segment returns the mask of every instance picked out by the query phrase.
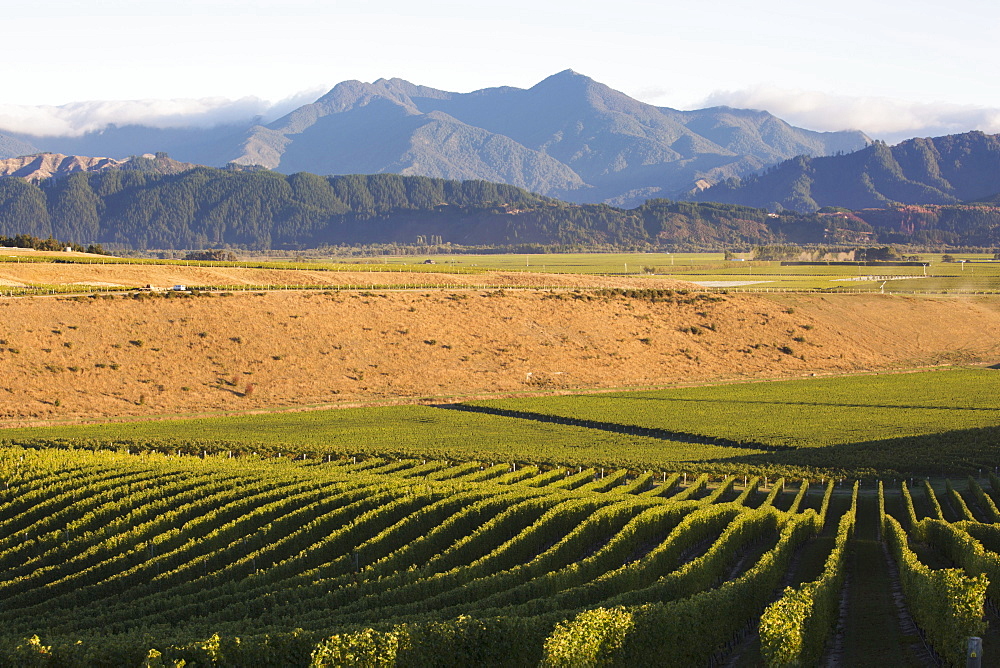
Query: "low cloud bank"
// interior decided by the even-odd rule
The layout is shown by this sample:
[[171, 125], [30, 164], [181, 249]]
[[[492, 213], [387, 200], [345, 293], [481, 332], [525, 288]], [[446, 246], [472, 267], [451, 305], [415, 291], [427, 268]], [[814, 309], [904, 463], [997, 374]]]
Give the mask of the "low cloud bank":
[[[875, 138], [894, 143], [916, 136], [937, 136], [980, 130], [989, 133], [1000, 133], [1000, 109], [935, 102], [916, 102], [880, 97], [857, 97], [769, 86], [759, 86], [744, 89], [716, 91], [702, 101], [696, 108], [720, 106], [766, 110], [796, 126], [819, 131], [860, 130]], [[303, 91], [276, 102], [250, 96], [238, 99], [214, 98], [159, 100], [95, 101], [76, 102], [58, 106], [36, 106], [0, 104], [0, 133], [13, 133], [37, 136], [79, 136], [112, 126], [138, 125], [156, 128], [210, 127], [253, 122], [266, 124], [321, 96], [325, 89]], [[658, 97], [662, 91], [645, 90], [642, 98]]]
[[939, 136], [978, 130], [989, 133], [1000, 133], [1000, 109], [935, 102], [915, 102], [889, 98], [834, 95], [820, 92], [785, 89], [773, 86], [761, 86], [741, 90], [717, 91], [704, 100], [702, 107], [725, 106], [766, 110], [794, 125], [819, 131], [862, 130], [874, 138], [894, 143], [913, 137]]
[[323, 91], [302, 91], [276, 103], [254, 97], [246, 97], [235, 100], [220, 98], [158, 100], [96, 101], [76, 102], [58, 106], [36, 106], [0, 104], [0, 132], [16, 133], [37, 136], [78, 136], [113, 126], [139, 125], [156, 128], [208, 127], [249, 122], [269, 123], [298, 107], [314, 101]]

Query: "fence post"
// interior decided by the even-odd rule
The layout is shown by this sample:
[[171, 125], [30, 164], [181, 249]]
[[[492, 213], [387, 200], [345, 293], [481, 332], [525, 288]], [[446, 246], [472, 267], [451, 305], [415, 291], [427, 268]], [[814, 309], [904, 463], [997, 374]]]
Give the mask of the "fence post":
[[966, 663], [966, 668], [980, 668], [982, 664], [981, 662], [982, 656], [982, 639], [978, 637], [971, 637], [967, 640]]

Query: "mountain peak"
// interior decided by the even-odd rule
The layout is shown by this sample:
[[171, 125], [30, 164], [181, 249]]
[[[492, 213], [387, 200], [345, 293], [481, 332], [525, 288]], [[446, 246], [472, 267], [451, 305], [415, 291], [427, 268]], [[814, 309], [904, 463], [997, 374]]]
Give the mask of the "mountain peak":
[[532, 90], [541, 89], [549, 89], [554, 87], [579, 86], [585, 86], [596, 83], [593, 79], [577, 72], [571, 69], [567, 69], [550, 76], [544, 79], [533, 87]]

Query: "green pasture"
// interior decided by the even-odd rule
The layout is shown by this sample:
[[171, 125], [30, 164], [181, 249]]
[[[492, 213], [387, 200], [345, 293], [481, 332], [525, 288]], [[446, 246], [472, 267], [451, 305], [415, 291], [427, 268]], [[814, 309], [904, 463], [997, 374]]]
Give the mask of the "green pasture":
[[[490, 270], [593, 274], [632, 275], [707, 283], [727, 283], [717, 287], [737, 290], [776, 288], [838, 291], [857, 290], [940, 292], [1000, 291], [1000, 263], [987, 254], [954, 254], [955, 262], [944, 262], [941, 254], [925, 254], [921, 256], [925, 266], [912, 266], [835, 264], [800, 266], [782, 266], [778, 261], [725, 261], [722, 253], [572, 253], [568, 254], [494, 255], [452, 255], [392, 257], [381, 260], [389, 266], [437, 267], [443, 270]], [[423, 264], [427, 260], [433, 260], [433, 265]]]
[[947, 431], [1000, 425], [1000, 370], [976, 368], [907, 373], [814, 378], [647, 391], [525, 398], [470, 402], [474, 405], [546, 415], [586, 419], [780, 446], [815, 447], [939, 433]]
[[749, 383], [655, 391], [474, 402], [488, 408], [559, 417], [624, 423], [678, 434], [687, 433], [741, 441], [750, 448], [757, 444], [788, 447], [792, 449], [727, 459], [724, 464], [738, 470], [738, 464], [772, 467], [782, 470], [840, 471], [852, 475], [911, 473], [928, 474], [983, 471], [1000, 466], [1000, 369], [954, 369], [902, 374], [888, 374]]
[[[976, 368], [737, 384], [649, 391], [570, 395], [471, 402], [463, 405], [494, 412], [470, 412], [423, 405], [327, 410], [4, 430], [0, 437], [11, 442], [56, 441], [90, 447], [153, 447], [189, 452], [231, 450], [281, 456], [375, 454], [429, 458], [609, 466], [641, 469], [779, 472], [795, 476], [837, 471], [852, 474], [896, 472], [944, 473], [973, 471], [1000, 465], [1000, 370]], [[782, 450], [762, 452], [761, 445]]]

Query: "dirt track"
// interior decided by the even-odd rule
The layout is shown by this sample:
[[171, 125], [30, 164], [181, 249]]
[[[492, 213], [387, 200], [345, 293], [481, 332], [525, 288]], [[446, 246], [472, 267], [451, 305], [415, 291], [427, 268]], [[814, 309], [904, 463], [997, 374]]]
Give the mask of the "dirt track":
[[618, 297], [587, 299], [565, 293], [443, 290], [425, 293], [276, 293], [188, 298], [0, 298], [0, 424], [217, 411], [237, 411], [322, 404], [584, 388], [644, 386], [738, 378], [761, 378], [1000, 359], [1000, 302], [870, 295], [727, 296], [716, 301], [652, 302]]

